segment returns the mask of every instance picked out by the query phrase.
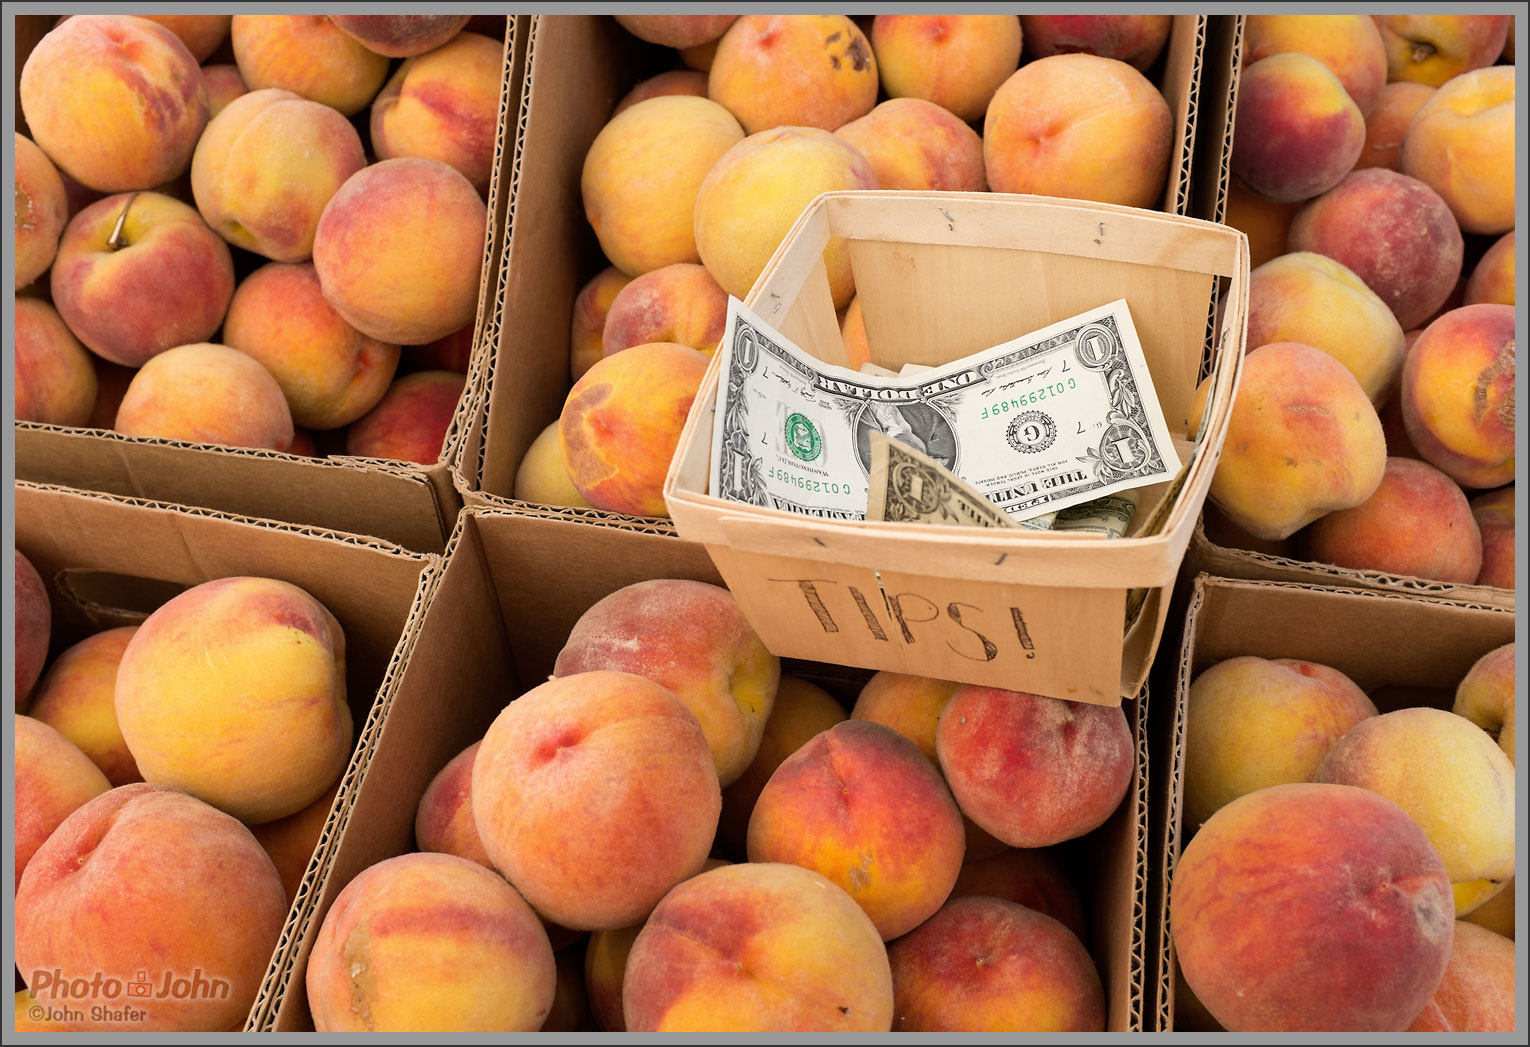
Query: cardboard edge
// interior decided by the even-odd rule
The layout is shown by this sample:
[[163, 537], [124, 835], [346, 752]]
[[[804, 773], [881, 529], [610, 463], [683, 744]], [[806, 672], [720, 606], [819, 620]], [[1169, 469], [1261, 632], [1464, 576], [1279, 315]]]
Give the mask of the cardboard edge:
[[1148, 738], [1150, 691], [1145, 683], [1139, 692], [1133, 729], [1139, 771], [1135, 788], [1136, 817], [1135, 822], [1136, 852], [1134, 858], [1134, 901], [1132, 913], [1129, 996], [1130, 1032], [1141, 1032], [1145, 1030], [1147, 979], [1147, 930], [1150, 840], [1149, 836], [1151, 788], [1151, 770]]
[[[1196, 144], [1200, 88], [1202, 81], [1208, 16], [1200, 14], [1174, 16], [1168, 54], [1163, 75], [1166, 79], [1177, 72], [1183, 88], [1183, 95], [1171, 100], [1171, 109], [1178, 131], [1175, 156], [1161, 206], [1164, 211], [1181, 216], [1187, 216]], [[1189, 32], [1192, 43], [1182, 43], [1178, 38]], [[1188, 66], [1182, 71], [1178, 68], [1182, 65]]]

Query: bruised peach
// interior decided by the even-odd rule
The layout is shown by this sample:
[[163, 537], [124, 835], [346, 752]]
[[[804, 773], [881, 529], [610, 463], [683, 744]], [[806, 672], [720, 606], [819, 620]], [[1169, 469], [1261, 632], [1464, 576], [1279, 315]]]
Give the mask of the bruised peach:
[[354, 456], [396, 460], [432, 466], [442, 458], [445, 440], [466, 384], [466, 378], [462, 373], [446, 371], [419, 371], [395, 379], [374, 407], [346, 430], [345, 453]]
[[1317, 15], [1252, 14], [1245, 17], [1242, 62], [1246, 65], [1277, 53], [1300, 52], [1316, 58], [1334, 73], [1363, 114], [1371, 113], [1387, 81], [1387, 54], [1375, 21], [1368, 15], [1321, 14]]
[[978, 192], [987, 189], [981, 138], [969, 125], [935, 104], [915, 98], [896, 98], [883, 102], [866, 115], [841, 126], [835, 133], [859, 151], [869, 162], [882, 189]]
[[1514, 169], [1516, 122], [1514, 67], [1501, 66], [1471, 71], [1446, 82], [1417, 110], [1405, 134], [1400, 155], [1400, 171], [1429, 184], [1448, 204], [1464, 233], [1500, 235], [1515, 227]]
[[1281, 52], [1252, 63], [1241, 71], [1235, 115], [1236, 132], [1230, 161], [1232, 173], [1257, 193], [1281, 201], [1305, 200], [1331, 189], [1354, 167], [1365, 145], [1365, 117], [1336, 75], [1318, 59], [1300, 52]]
[[66, 426], [84, 426], [91, 416], [97, 396], [97, 382], [92, 355], [78, 341], [54, 308], [42, 298], [17, 298], [15, 302], [14, 329], [14, 420]]
[[747, 136], [782, 126], [813, 127], [831, 131], [868, 113], [876, 103], [879, 83], [876, 60], [871, 46], [859, 28], [846, 15], [742, 15], [720, 39], [709, 71], [708, 96], [735, 116]]
[[114, 429], [124, 435], [178, 440], [197, 443], [287, 451], [295, 435], [290, 409], [275, 378], [256, 359], [228, 346], [211, 343], [193, 343], [162, 352], [142, 366], [132, 379], [118, 409]]
[[471, 15], [410, 15], [398, 14], [380, 15], [336, 14], [328, 16], [329, 21], [374, 53], [393, 58], [406, 58], [422, 54], [444, 46], [455, 38], [468, 25]]
[[1087, 15], [1038, 14], [1020, 16], [1026, 53], [1036, 58], [1058, 54], [1082, 52], [1123, 61], [1145, 73], [1153, 64], [1167, 42], [1172, 28], [1172, 16], [1107, 14]]
[[1367, 116], [1365, 145], [1354, 169], [1377, 167], [1399, 170], [1403, 138], [1414, 115], [1434, 93], [1434, 88], [1407, 81], [1397, 81], [1384, 85], [1374, 107]]
[[517, 469], [512, 496], [519, 500], [538, 504], [589, 508], [590, 504], [575, 487], [564, 464], [559, 444], [558, 422], [554, 421], [544, 428], [528, 448]]
[[1475, 583], [1509, 589], [1515, 589], [1515, 545], [1516, 525], [1514, 503], [1514, 484], [1475, 497], [1468, 502], [1482, 534], [1483, 548], [1483, 564]]
[[1375, 17], [1386, 51], [1389, 80], [1402, 80], [1437, 86], [1463, 73], [1490, 65], [1498, 59], [1509, 34], [1511, 15], [1379, 15]]
[[614, 117], [637, 103], [651, 98], [672, 95], [684, 95], [707, 98], [707, 74], [696, 70], [681, 69], [661, 73], [639, 82], [617, 103], [610, 116]]
[[252, 91], [268, 88], [281, 88], [336, 109], [349, 117], [367, 106], [383, 84], [390, 64], [387, 58], [368, 49], [324, 15], [235, 15], [231, 23], [230, 36], [235, 59], [243, 79]]
[[1511, 229], [1488, 248], [1471, 273], [1464, 292], [1463, 304], [1504, 304], [1515, 305], [1515, 230]]
[[570, 371], [572, 381], [577, 381], [602, 355], [604, 325], [614, 298], [633, 278], [611, 265], [594, 276], [583, 286], [574, 300], [570, 339]]
[[70, 814], [89, 800], [108, 791], [112, 785], [89, 757], [53, 726], [29, 716], [15, 715], [14, 719], [15, 733], [15, 883], [19, 888], [23, 873], [35, 853]]
[[644, 41], [683, 50], [717, 41], [737, 19], [738, 15], [648, 15], [625, 13], [615, 15], [616, 19], [626, 30]]
[[1431, 323], [1408, 353], [1399, 394], [1408, 435], [1425, 459], [1467, 488], [1495, 488], [1513, 480], [1515, 464], [1514, 362], [1515, 358], [1514, 307], [1484, 303], [1452, 310]]
[[493, 868], [473, 822], [471, 798], [472, 770], [481, 741], [473, 744], [451, 759], [428, 784], [418, 803], [414, 829], [417, 846], [421, 851], [446, 853], [475, 862], [487, 868]]
[[53, 260], [68, 217], [68, 206], [63, 183], [56, 169], [43, 151], [28, 138], [17, 132], [14, 136], [15, 158], [15, 285], [18, 290], [30, 284], [47, 271]]
[[611, 301], [602, 330], [602, 354], [608, 356], [636, 345], [653, 342], [666, 342], [689, 346], [711, 357], [722, 338], [727, 321], [728, 295], [703, 266], [693, 263], [676, 263], [641, 275], [622, 288]]
[[18, 548], [14, 553], [14, 645], [14, 667], [16, 711], [25, 711], [30, 692], [43, 671], [48, 655], [52, 622], [52, 612], [47, 589], [33, 564]]
[[1019, 68], [1022, 45], [1022, 20], [1014, 15], [876, 15], [871, 26], [871, 39], [882, 83], [889, 98], [915, 98], [934, 103], [967, 123], [981, 119], [997, 89]]
[[117, 669], [126, 646], [138, 627], [130, 626], [104, 630], [80, 641], [61, 653], [38, 684], [29, 706], [29, 715], [54, 728], [78, 748], [101, 770], [113, 787], [143, 780], [132, 753], [128, 750], [117, 721], [114, 702]]

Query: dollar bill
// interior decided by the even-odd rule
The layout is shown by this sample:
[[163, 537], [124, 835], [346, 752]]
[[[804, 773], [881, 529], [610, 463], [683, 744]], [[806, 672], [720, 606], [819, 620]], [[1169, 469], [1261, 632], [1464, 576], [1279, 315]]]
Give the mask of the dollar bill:
[[1062, 533], [1099, 535], [1108, 538], [1121, 538], [1129, 527], [1138, 504], [1138, 491], [1127, 490], [1064, 509], [1057, 512], [1051, 529]]
[[1055, 513], [1020, 522], [1014, 521], [979, 492], [953, 475], [935, 460], [874, 430], [870, 435], [871, 453], [870, 493], [866, 514], [866, 520], [994, 528], [1047, 530]]
[[895, 376], [867, 374], [823, 363], [795, 346], [737, 301], [730, 300], [728, 330], [719, 348], [721, 372], [714, 422], [710, 495], [815, 517], [864, 520], [870, 493], [871, 433], [878, 432], [935, 460], [1017, 521], [1171, 478], [1180, 467], [1125, 302], [1119, 300], [990, 349], [936, 367], [907, 369]]

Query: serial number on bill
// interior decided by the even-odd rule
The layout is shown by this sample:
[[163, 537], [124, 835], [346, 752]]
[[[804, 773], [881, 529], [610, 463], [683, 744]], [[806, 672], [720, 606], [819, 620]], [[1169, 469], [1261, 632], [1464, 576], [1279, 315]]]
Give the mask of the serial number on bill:
[[783, 469], [772, 467], [769, 471], [769, 479], [792, 485], [804, 491], [841, 495], [858, 493], [855, 487], [847, 483], [824, 481], [801, 476]]
[[1065, 381], [1039, 387], [1027, 393], [996, 403], [985, 406], [980, 416], [982, 420], [1010, 413], [1035, 404], [1050, 397], [1056, 397], [1076, 388], [1076, 379], [1070, 378]]

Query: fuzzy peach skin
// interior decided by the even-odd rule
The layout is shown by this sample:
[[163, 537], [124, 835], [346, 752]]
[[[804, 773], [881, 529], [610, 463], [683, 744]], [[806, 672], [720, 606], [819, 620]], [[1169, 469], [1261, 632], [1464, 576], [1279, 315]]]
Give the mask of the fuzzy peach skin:
[[629, 1031], [889, 1032], [894, 1017], [893, 990], [886, 949], [872, 922], [848, 894], [816, 872], [787, 863], [747, 863], [710, 870], [685, 882], [665, 896], [637, 936], [629, 954], [622, 994], [625, 1023]]
[[54, 305], [79, 340], [95, 353], [115, 363], [137, 368], [168, 348], [211, 339], [222, 322], [235, 285], [232, 256], [226, 242], [208, 226], [195, 209], [160, 193], [142, 192], [105, 197], [85, 208], [66, 226], [49, 278]]
[[294, 900], [306, 873], [343, 780], [343, 776], [336, 779], [329, 789], [304, 808], [286, 817], [249, 826], [252, 834], [271, 859], [277, 869], [287, 896]]
[[69, 1031], [59, 1020], [54, 1020], [54, 1014], [61, 1020], [65, 1013], [59, 1008], [45, 1008], [24, 988], [15, 993], [15, 1018], [14, 1031], [18, 1033], [59, 1032]]
[[112, 785], [89, 757], [54, 727], [30, 716], [15, 715], [15, 884], [19, 887], [24, 871], [34, 855], [67, 816], [91, 799], [108, 791]]
[[71, 16], [41, 39], [24, 62], [18, 84], [18, 99], [32, 138], [58, 168], [92, 189], [107, 193], [149, 189], [182, 175], [210, 115], [206, 85], [196, 60], [171, 30], [145, 19], [116, 15]]
[[432, 466], [441, 459], [444, 442], [466, 384], [465, 374], [447, 371], [421, 371], [396, 378], [376, 405], [346, 430], [345, 453], [354, 456], [398, 460]]
[[1229, 185], [1223, 223], [1244, 233], [1249, 239], [1250, 265], [1256, 268], [1286, 252], [1286, 238], [1292, 221], [1302, 206], [1301, 202], [1273, 201], [1254, 193], [1234, 178]]
[[1407, 434], [1424, 458], [1467, 488], [1495, 488], [1513, 481], [1515, 465], [1515, 356], [1514, 307], [1485, 303], [1451, 310], [1430, 324], [1407, 355], [1399, 394]]
[[185, 46], [197, 62], [205, 62], [228, 38], [231, 20], [231, 15], [147, 15], [140, 16], [170, 29]]
[[1184, 825], [1192, 833], [1218, 810], [1239, 797], [1273, 785], [1306, 782], [1333, 744], [1358, 722], [1378, 714], [1375, 704], [1348, 676], [1332, 667], [1300, 659], [1241, 656], [1225, 659], [1205, 669], [1190, 685], [1185, 713], [1186, 729], [1184, 760]]
[[16, 712], [26, 711], [30, 692], [40, 676], [46, 663], [51, 637], [52, 612], [47, 589], [32, 563], [18, 548], [14, 553], [14, 672]]
[[871, 39], [882, 83], [889, 98], [915, 98], [937, 104], [968, 124], [981, 119], [996, 91], [1019, 67], [1022, 47], [1022, 20], [1014, 15], [941, 15], [876, 15], [871, 25]]
[[996, 897], [1035, 910], [1060, 922], [1081, 940], [1087, 938], [1087, 923], [1079, 892], [1060, 862], [1055, 849], [1006, 848], [995, 854], [980, 858], [968, 856], [951, 891], [950, 899], [978, 896]]
[[983, 829], [1012, 847], [1043, 847], [1081, 836], [1104, 823], [1121, 803], [1131, 781], [1135, 760], [1131, 731], [1122, 707], [1094, 705], [990, 687], [962, 685], [954, 692], [941, 715], [936, 740], [940, 766], [962, 812]]
[[717, 41], [737, 19], [738, 15], [659, 15], [619, 14], [614, 17], [626, 30], [644, 41], [678, 49], [687, 49]]
[[1419, 108], [1405, 133], [1400, 154], [1400, 170], [1430, 185], [1447, 202], [1464, 232], [1497, 236], [1514, 228], [1515, 195], [1514, 188], [1516, 115], [1514, 67], [1498, 66], [1465, 73], [1445, 83]]
[[252, 91], [267, 88], [282, 88], [334, 108], [347, 117], [367, 107], [382, 86], [390, 65], [388, 58], [372, 51], [337, 26], [329, 17], [321, 15], [234, 15], [230, 34], [234, 57], [244, 80]]
[[[694, 233], [700, 259], [727, 293], [743, 300], [805, 206], [822, 192], [881, 188], [868, 161], [844, 140], [817, 128], [784, 126], [764, 131], [743, 139], [726, 152], [707, 173], [695, 198]], [[854, 294], [854, 282], [847, 245], [840, 238], [831, 238], [823, 254], [835, 309], [843, 308]]]
[[14, 329], [14, 420], [66, 426], [86, 425], [93, 411], [97, 394], [97, 380], [92, 356], [76, 338], [54, 308], [42, 298], [15, 298]]
[[1417, 823], [1438, 852], [1450, 878], [1458, 917], [1498, 892], [1515, 871], [1515, 828], [1514, 767], [1489, 734], [1464, 716], [1431, 707], [1408, 707], [1360, 722], [1338, 740], [1313, 773], [1313, 782], [1350, 785], [1369, 789], [1393, 801]]
[[499, 99], [504, 60], [504, 43], [475, 33], [461, 32], [441, 46], [403, 62], [373, 102], [370, 115], [371, 143], [378, 159], [417, 156], [438, 160], [455, 168], [469, 180], [482, 197], [487, 198], [493, 163], [494, 144], [499, 120]]
[[423, 1031], [537, 1031], [550, 1012], [555, 990], [555, 957], [547, 937], [530, 906], [498, 874], [451, 854], [417, 853], [390, 858], [364, 870], [338, 894], [318, 930], [306, 968], [306, 990], [317, 1032]]
[[775, 701], [765, 723], [755, 757], [738, 777], [723, 789], [717, 844], [742, 861], [747, 852], [747, 835], [750, 818], [764, 787], [779, 766], [816, 736], [846, 719], [846, 711], [838, 701], [820, 687], [798, 677], [783, 675], [779, 680]]
[[874, 673], [862, 687], [851, 710], [851, 718], [879, 723], [891, 728], [915, 744], [928, 759], [937, 761], [936, 737], [940, 715], [958, 686], [955, 682], [885, 671]]
[[740, 777], [755, 757], [780, 684], [780, 660], [766, 648], [727, 589], [709, 583], [680, 579], [656, 579], [625, 586], [595, 603], [577, 620], [554, 664], [555, 678], [597, 670], [621, 671], [648, 678], [676, 695], [698, 721], [714, 759], [720, 784], [725, 787]]
[[869, 362], [871, 358], [864, 320], [864, 315], [857, 296], [852, 297], [841, 318], [841, 334], [850, 368], [857, 369]]
[[1515, 230], [1511, 229], [1488, 248], [1471, 273], [1464, 292], [1463, 305], [1483, 304], [1515, 304]]
[[1167, 42], [1172, 28], [1172, 15], [1134, 15], [1020, 15], [1026, 54], [1036, 58], [1065, 53], [1083, 52], [1124, 61], [1144, 73], [1153, 64]]
[[230, 303], [223, 330], [224, 343], [256, 359], [272, 374], [285, 396], [295, 424], [314, 430], [334, 429], [354, 422], [376, 406], [390, 387], [400, 357], [400, 347], [366, 336], [347, 323], [326, 301], [314, 266], [310, 263], [271, 263], [254, 271], [239, 284]]
[[592, 671], [550, 680], [512, 701], [489, 728], [473, 765], [472, 815], [490, 860], [544, 917], [574, 929], [611, 929], [642, 921], [670, 888], [701, 870], [715, 833], [721, 800], [715, 764], [697, 719], [671, 691], [649, 680], [624, 672]]
[[1319, 60], [1335, 74], [1363, 114], [1371, 114], [1387, 81], [1387, 53], [1375, 21], [1368, 14], [1277, 15], [1250, 15], [1245, 18], [1242, 61], [1245, 66], [1273, 54], [1288, 52], [1305, 53]]
[[1334, 188], [1307, 203], [1296, 215], [1289, 230], [1288, 249], [1293, 252], [1314, 252], [1338, 261], [1361, 279], [1390, 308], [1404, 332], [1422, 325], [1443, 306], [1461, 277], [1464, 243], [1460, 230], [1446, 202], [1425, 183], [1395, 171], [1377, 168], [1351, 172]]
[[1383, 87], [1373, 108], [1366, 117], [1366, 141], [1360, 157], [1354, 169], [1377, 167], [1399, 170], [1402, 141], [1408, 126], [1418, 110], [1434, 93], [1434, 87], [1407, 81], [1395, 81]]
[[196, 148], [191, 167], [192, 190], [202, 217], [230, 243], [279, 262], [306, 261], [312, 252], [316, 227], [326, 205], [347, 179], [367, 165], [366, 156], [356, 129], [334, 109], [282, 89], [253, 90], [231, 101], [208, 126]]
[[1403, 80], [1438, 86], [1463, 73], [1490, 65], [1498, 59], [1508, 38], [1512, 20], [1510, 15], [1374, 15], [1386, 50], [1389, 80]]
[[1448, 960], [1455, 924], [1449, 879], [1440, 858], [1419, 826], [1393, 802], [1363, 787], [1298, 783], [1274, 786], [1242, 796], [1216, 813], [1187, 844], [1174, 869], [1170, 890], [1172, 934], [1184, 981], [1220, 1024], [1232, 1031], [1399, 1031], [1415, 1018], [1438, 986]]
[[377, 162], [354, 174], [332, 197], [319, 218], [312, 257], [327, 301], [355, 328], [380, 341], [402, 345], [426, 344], [473, 322], [476, 314], [487, 221], [486, 207], [471, 183], [452, 167], [429, 158], [405, 157]]
[[238, 70], [237, 66], [229, 64], [204, 66], [202, 71], [207, 84], [210, 107], [210, 118], [216, 118], [228, 104], [249, 91]]
[[57, 730], [96, 765], [113, 787], [143, 780], [132, 753], [128, 750], [117, 721], [114, 702], [117, 669], [128, 642], [137, 630], [136, 625], [104, 630], [80, 641], [61, 653], [38, 683], [28, 706], [29, 715]]
[[594, 138], [582, 167], [580, 186], [585, 213], [607, 258], [624, 273], [634, 276], [674, 263], [700, 261], [693, 217], [700, 188], [715, 164], [745, 136], [738, 120], [714, 100], [671, 94], [642, 101], [613, 117]]
[[1511, 939], [1464, 921], [1458, 921], [1448, 964], [1440, 985], [1424, 1009], [1407, 1028], [1408, 1032], [1511, 1032], [1515, 1031], [1516, 981], [1514, 944]]
[[26, 287], [47, 271], [53, 260], [68, 217], [68, 203], [63, 183], [56, 169], [43, 151], [26, 136], [16, 131], [14, 135], [15, 159], [15, 210], [14, 233], [15, 263], [15, 289]]
[[1104, 1032], [1107, 1014], [1103, 987], [1093, 959], [1075, 934], [1054, 918], [1013, 902], [993, 897], [954, 898], [927, 921], [887, 948], [893, 978], [897, 1032]]
[[1365, 117], [1334, 72], [1317, 59], [1299, 52], [1281, 52], [1247, 65], [1240, 74], [1230, 171], [1256, 192], [1275, 200], [1292, 201], [1310, 199], [1333, 187], [1354, 167], [1364, 148], [1366, 133]]
[[996, 192], [1040, 194], [1149, 208], [1156, 206], [1165, 186], [1173, 142], [1173, 118], [1164, 96], [1141, 73], [1123, 61], [1080, 53], [1056, 55], [1026, 63], [1000, 86], [989, 103], [982, 127], [987, 185]]
[[574, 486], [591, 505], [602, 510], [647, 516], [668, 516], [662, 493], [663, 481], [679, 440], [679, 435], [707, 367], [708, 356], [690, 347], [660, 342], [635, 346], [597, 362], [574, 384], [565, 401], [558, 424], [561, 456]]
[[843, 125], [835, 132], [868, 160], [882, 189], [979, 192], [987, 189], [981, 137], [970, 126], [938, 105], [915, 98], [893, 98], [879, 104], [868, 114]]
[[611, 301], [602, 330], [602, 355], [607, 356], [636, 345], [652, 342], [668, 342], [688, 346], [711, 356], [721, 340], [726, 326], [728, 295], [702, 265], [692, 263], [676, 263], [641, 275], [622, 288]]
[[590, 508], [590, 504], [575, 487], [564, 464], [559, 443], [558, 423], [554, 421], [544, 428], [528, 448], [517, 470], [513, 490], [513, 498], [538, 504]]
[[876, 103], [879, 84], [877, 64], [871, 45], [859, 27], [846, 15], [742, 15], [720, 39], [709, 71], [708, 96], [735, 116], [748, 136], [781, 126], [813, 127], [831, 131], [870, 112]]
[[1472, 666], [1457, 688], [1451, 711], [1466, 718], [1493, 736], [1511, 764], [1515, 764], [1516, 716], [1515, 672], [1515, 644], [1511, 642], [1486, 653]]
[[419, 851], [446, 853], [475, 862], [487, 868], [493, 868], [473, 821], [471, 801], [472, 771], [481, 741], [473, 744], [451, 759], [428, 784], [418, 803], [415, 822], [415, 839]]
[[[16, 964], [39, 1003], [69, 1004], [82, 1018], [67, 1024], [72, 1031], [227, 1031], [242, 1027], [270, 961], [288, 911], [288, 901], [272, 861], [239, 821], [176, 789], [141, 782], [111, 790], [74, 811], [36, 853], [16, 893]], [[118, 994], [85, 999], [63, 997], [62, 979], [113, 979], [125, 987], [146, 970], [154, 989], [148, 998]], [[175, 983], [197, 990], [176, 997]], [[107, 1013], [92, 1017], [97, 1002]]]
[[468, 25], [471, 15], [376, 15], [339, 14], [328, 16], [330, 22], [355, 39], [369, 50], [388, 57], [405, 58], [422, 54], [440, 48], [455, 38]]
[[345, 640], [341, 626], [325, 607], [299, 587], [271, 578], [228, 577], [196, 585], [162, 605], [139, 626], [119, 665], [114, 703], [122, 733], [146, 781], [179, 787], [251, 824], [288, 816], [312, 803], [343, 771], [352, 746], [352, 716], [346, 703]]
[[1516, 525], [1514, 503], [1514, 484], [1472, 498], [1469, 503], [1482, 535], [1483, 547], [1483, 564], [1475, 584], [1511, 589], [1515, 589], [1515, 547]]
[[849, 894], [865, 910], [885, 942], [901, 936], [931, 917], [948, 897], [962, 864], [964, 841], [961, 815], [936, 766], [911, 742], [888, 727], [867, 721], [846, 720], [815, 736], [780, 765], [763, 788], [749, 822], [747, 849], [750, 862], [787, 862], [819, 872]]
[[162, 352], [137, 371], [124, 395], [113, 427], [122, 435], [180, 440], [188, 442], [287, 451], [295, 436], [290, 409], [275, 378], [256, 359], [228, 346], [211, 343], [193, 343]]
[[707, 74], [696, 70], [678, 69], [661, 73], [639, 82], [617, 103], [611, 114], [612, 118], [639, 102], [651, 98], [672, 95], [683, 95], [707, 98]]
[[570, 338], [570, 372], [572, 381], [577, 382], [590, 367], [603, 356], [603, 331], [610, 307], [616, 296], [633, 278], [612, 265], [592, 277], [581, 289], [573, 302]]

